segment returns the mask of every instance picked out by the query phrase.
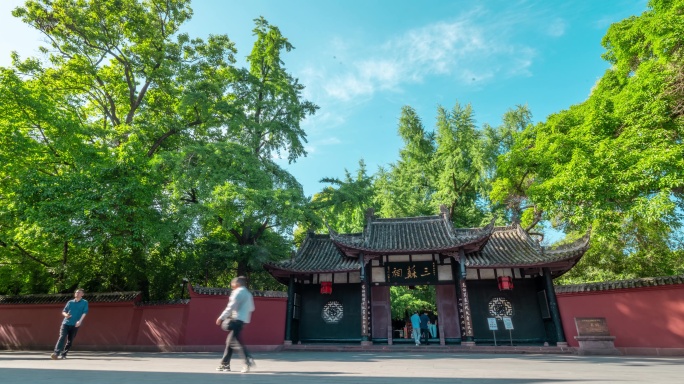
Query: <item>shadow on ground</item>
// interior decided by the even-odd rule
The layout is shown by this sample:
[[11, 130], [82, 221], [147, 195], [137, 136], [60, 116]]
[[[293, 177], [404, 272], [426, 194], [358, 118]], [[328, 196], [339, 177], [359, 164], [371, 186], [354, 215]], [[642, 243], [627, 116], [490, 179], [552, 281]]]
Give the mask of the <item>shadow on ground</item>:
[[382, 383], [403, 384], [432, 383], [492, 384], [555, 383], [574, 382], [573, 380], [533, 379], [499, 378], [495, 379], [489, 378], [484, 379], [451, 377], [451, 378], [418, 378], [343, 376], [348, 374], [341, 372], [279, 372], [275, 371], [244, 374], [238, 373], [188, 373], [166, 372], [146, 372], [75, 370], [58, 370], [44, 369], [40, 370], [6, 368], [0, 370], [0, 375], [5, 383], [32, 383], [71, 384], [77, 382], [83, 383], [112, 384], [141, 383], [157, 383], [172, 384], [181, 383], [224, 384], [228, 382], [261, 383], [284, 383], [313, 384], [359, 383], [378, 384]]

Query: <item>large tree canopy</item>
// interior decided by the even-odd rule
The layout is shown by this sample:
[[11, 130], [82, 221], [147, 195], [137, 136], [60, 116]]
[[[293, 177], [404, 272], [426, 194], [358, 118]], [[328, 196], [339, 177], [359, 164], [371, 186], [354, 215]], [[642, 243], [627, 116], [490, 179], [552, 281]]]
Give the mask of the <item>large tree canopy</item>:
[[434, 169], [435, 141], [433, 133], [426, 131], [419, 117], [413, 108], [406, 106], [402, 108], [399, 120], [398, 133], [404, 143], [404, 147], [400, 150], [398, 162], [389, 165], [389, 169], [380, 168], [375, 184], [376, 192], [375, 203], [378, 207], [378, 213], [385, 217], [396, 217], [430, 215], [434, 213], [435, 174]]
[[519, 222], [525, 230], [543, 240], [542, 227], [549, 224], [566, 233], [568, 242], [592, 230], [592, 246], [579, 265], [566, 276], [564, 281], [591, 281], [684, 273], [684, 235], [682, 231], [684, 204], [684, 58], [681, 41], [684, 30], [684, 1], [674, 1], [651, 1], [645, 14], [611, 25], [604, 39], [605, 57], [612, 66], [597, 83], [586, 101], [549, 116], [546, 121], [533, 124], [531, 111], [524, 105], [505, 112], [500, 127], [476, 127], [473, 108], [457, 104], [450, 111], [439, 106], [434, 134], [425, 130], [413, 108], [403, 107], [399, 121], [399, 134], [404, 141], [398, 161], [380, 169], [375, 176], [373, 203], [381, 215], [388, 217], [434, 214], [439, 204], [448, 205], [455, 226], [476, 226], [495, 215], [501, 223]]
[[44, 58], [23, 60], [15, 55], [12, 67], [0, 70], [0, 293], [63, 291], [81, 285], [90, 290], [142, 290], [144, 297], [166, 298], [183, 276], [210, 284], [220, 282], [237, 273], [249, 273], [260, 261], [288, 254], [287, 236], [301, 215], [304, 199], [300, 183], [272, 161], [271, 154], [286, 153], [292, 162], [302, 155], [306, 137], [298, 123], [318, 107], [301, 99], [302, 85], [284, 70], [280, 53], [293, 48], [277, 29], [262, 18], [256, 20], [254, 48], [249, 58], [250, 69], [235, 68], [235, 47], [226, 35], [213, 35], [202, 41], [177, 31], [192, 15], [188, 0], [123, 0], [111, 1], [35, 0], [15, 10], [13, 14], [43, 33], [49, 43]]
[[21, 58], [13, 53], [13, 66], [0, 69], [0, 294], [68, 291], [79, 285], [89, 290], [141, 290], [146, 298], [169, 298], [183, 277], [209, 285], [225, 284], [236, 274], [247, 274], [262, 287], [273, 287], [274, 281], [258, 271], [262, 262], [288, 256], [294, 230], [325, 230], [325, 223], [341, 232], [361, 231], [367, 207], [384, 217], [430, 215], [446, 204], [456, 227], [480, 226], [496, 215], [501, 223], [518, 222], [531, 234], [547, 222], [566, 233], [569, 241], [592, 228], [592, 247], [579, 264], [565, 277], [565, 281], [587, 281], [684, 273], [684, 236], [682, 232], [684, 202], [684, 60], [681, 38], [684, 34], [684, 0], [652, 0], [647, 11], [611, 26], [603, 41], [604, 57], [611, 65], [592, 90], [588, 99], [533, 124], [529, 108], [520, 105], [504, 113], [501, 126], [477, 126], [472, 106], [456, 103], [451, 110], [438, 106], [434, 131], [427, 130], [413, 108], [402, 108], [397, 130], [404, 143], [397, 160], [369, 175], [362, 160], [355, 175], [347, 171], [344, 178], [323, 178], [328, 185], [308, 202], [295, 178], [272, 160], [279, 155], [293, 162], [305, 155], [306, 134], [299, 124], [319, 108], [302, 97], [303, 86], [284, 68], [283, 55], [294, 48], [278, 29], [262, 18], [255, 19], [255, 42], [244, 69], [235, 65], [236, 48], [225, 34], [196, 39], [178, 31], [192, 15], [188, 0], [29, 0], [13, 14], [42, 33], [48, 42], [40, 58]]
[[684, 176], [684, 159], [682, 106], [682, 59], [681, 34], [684, 30], [684, 20], [681, 14], [684, 1], [652, 1], [650, 10], [638, 17], [633, 17], [611, 26], [603, 41], [606, 52], [604, 56], [612, 65], [596, 85], [587, 101], [549, 117], [547, 121], [530, 127], [519, 134], [511, 151], [500, 158], [499, 175], [495, 183], [496, 198], [501, 201], [519, 196], [532, 203], [540, 213], [571, 235], [581, 233], [591, 225], [594, 233], [593, 246], [580, 265], [569, 274], [568, 280], [593, 280], [663, 275], [683, 272], [681, 234]]

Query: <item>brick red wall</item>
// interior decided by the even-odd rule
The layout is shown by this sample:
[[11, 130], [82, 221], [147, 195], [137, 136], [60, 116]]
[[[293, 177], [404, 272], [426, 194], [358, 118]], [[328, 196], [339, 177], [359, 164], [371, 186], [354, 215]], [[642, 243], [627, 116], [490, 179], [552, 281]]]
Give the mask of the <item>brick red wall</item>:
[[[202, 295], [191, 292], [190, 308], [185, 337], [184, 345], [216, 345], [225, 343], [226, 333], [215, 325], [215, 321], [225, 308], [228, 302], [228, 296]], [[255, 297], [255, 310], [252, 315], [251, 322], [245, 326], [242, 335], [243, 341], [249, 345], [283, 345], [285, 333], [286, 298]]]
[[654, 287], [574, 293], [561, 293], [557, 294], [564, 331], [569, 345], [577, 347], [578, 344], [574, 338], [577, 334], [574, 317], [605, 317], [611, 335], [616, 336], [615, 347], [634, 348], [684, 348], [684, 285], [667, 285]]
[[[88, 314], [75, 342], [75, 350], [79, 346], [90, 349], [113, 349], [206, 350], [221, 350], [227, 335], [214, 322], [227, 304], [228, 296], [199, 295], [192, 293], [189, 304], [144, 305], [136, 306], [134, 301], [110, 303], [90, 302]], [[57, 340], [62, 319], [61, 312], [63, 304], [22, 304], [0, 305], [0, 349], [52, 349]], [[254, 346], [277, 346], [283, 344], [286, 306], [286, 298], [255, 297], [255, 310], [250, 324], [246, 326], [243, 334], [245, 343]], [[206, 345], [213, 348], [200, 348]]]
[[[34, 305], [0, 305], [0, 345], [6, 348], [41, 347], [52, 345], [56, 343], [63, 318], [61, 314], [64, 304], [38, 304]], [[121, 302], [119, 303], [89, 303], [89, 312], [77, 336], [79, 343], [87, 345], [125, 345], [133, 313], [133, 302]]]

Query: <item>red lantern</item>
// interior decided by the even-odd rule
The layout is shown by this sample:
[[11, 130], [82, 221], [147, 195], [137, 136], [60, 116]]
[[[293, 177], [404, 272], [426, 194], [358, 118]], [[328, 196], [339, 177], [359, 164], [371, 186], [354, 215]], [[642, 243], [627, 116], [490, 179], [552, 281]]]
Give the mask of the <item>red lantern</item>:
[[331, 294], [332, 292], [332, 282], [321, 282], [321, 286], [320, 291], [321, 294]]
[[498, 279], [498, 286], [499, 290], [512, 290], [514, 287], [511, 276], [499, 276]]

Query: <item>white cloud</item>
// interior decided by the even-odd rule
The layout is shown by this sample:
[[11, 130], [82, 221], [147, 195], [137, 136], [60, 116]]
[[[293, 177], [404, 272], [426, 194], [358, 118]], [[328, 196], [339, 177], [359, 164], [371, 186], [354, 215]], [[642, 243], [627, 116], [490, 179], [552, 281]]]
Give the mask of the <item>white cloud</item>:
[[[466, 85], [474, 81], [492, 81], [498, 77], [507, 76], [529, 75], [529, 68], [535, 55], [534, 49], [526, 46], [517, 46], [511, 43], [504, 32], [512, 26], [504, 21], [497, 25], [495, 19], [482, 27], [469, 20], [472, 13], [455, 21], [449, 22], [442, 21], [419, 28], [409, 30], [375, 47], [368, 47], [363, 51], [370, 52], [369, 56], [352, 59], [350, 65], [345, 65], [342, 70], [327, 72], [323, 69], [311, 70], [309, 74], [315, 74], [324, 97], [337, 101], [351, 102], [360, 97], [371, 97], [379, 91], [389, 91], [400, 92], [403, 86], [413, 83], [421, 83], [429, 77], [443, 76]], [[348, 45], [336, 40], [335, 46], [349, 49]], [[562, 33], [562, 29], [556, 29], [552, 33]]]
[[342, 142], [339, 138], [335, 137], [331, 137], [320, 140], [319, 140], [317, 144], [323, 146], [330, 145], [334, 145], [339, 144]]
[[343, 143], [338, 137], [334, 137], [329, 137], [310, 142], [309, 141], [308, 145], [304, 147], [308, 154], [313, 154], [318, 152], [321, 147], [332, 146], [336, 146]]
[[567, 26], [566, 22], [562, 19], [560, 18], [555, 18], [549, 25], [547, 29], [547, 32], [549, 36], [556, 37], [564, 36]]
[[3, 37], [0, 41], [0, 66], [7, 67], [11, 65], [11, 60], [10, 53], [15, 50], [23, 59], [40, 56], [38, 49], [39, 46], [47, 46], [41, 33], [25, 24], [21, 20], [11, 15], [11, 13], [16, 7], [24, 5], [24, 0], [2, 0], [0, 3], [0, 33]]

